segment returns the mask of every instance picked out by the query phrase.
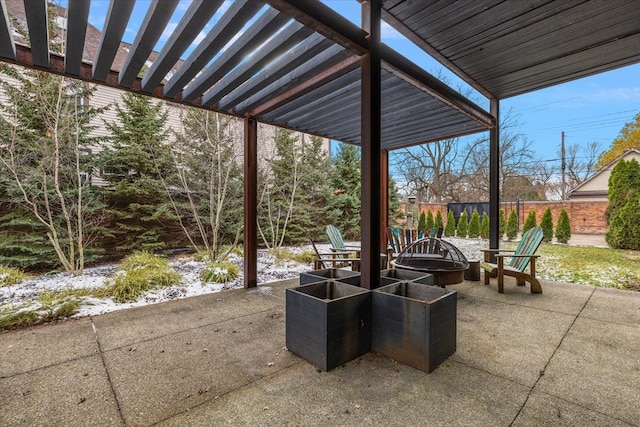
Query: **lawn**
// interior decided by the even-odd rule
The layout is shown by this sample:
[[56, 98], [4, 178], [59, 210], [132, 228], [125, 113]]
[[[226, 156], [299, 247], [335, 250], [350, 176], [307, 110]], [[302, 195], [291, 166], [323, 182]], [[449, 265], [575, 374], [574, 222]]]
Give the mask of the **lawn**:
[[[542, 244], [536, 253], [540, 255], [536, 264], [536, 273], [537, 277], [548, 280], [613, 288], [626, 289], [640, 291], [640, 251], [624, 250], [617, 250], [606, 248], [583, 246], [574, 246], [555, 244]], [[515, 249], [517, 242], [507, 242], [502, 245], [506, 249]]]

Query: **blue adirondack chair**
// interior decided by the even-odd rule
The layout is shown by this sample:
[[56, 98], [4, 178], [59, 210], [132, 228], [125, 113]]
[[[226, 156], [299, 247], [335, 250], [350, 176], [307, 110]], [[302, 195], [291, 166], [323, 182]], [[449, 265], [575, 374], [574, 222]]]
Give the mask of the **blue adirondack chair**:
[[[524, 286], [527, 280], [530, 284], [532, 293], [542, 293], [541, 285], [539, 281], [535, 276], [535, 260], [540, 256], [534, 254], [543, 240], [543, 230], [539, 227], [534, 227], [523, 234], [521, 239], [515, 251], [508, 251], [496, 249], [483, 250], [484, 254], [484, 262], [480, 263], [480, 267], [485, 271], [484, 278], [485, 285], [489, 284], [491, 277], [497, 277], [498, 281], [498, 293], [504, 293], [504, 275], [511, 276], [516, 278], [518, 286]], [[497, 259], [497, 263], [489, 263], [491, 254], [495, 255]], [[510, 261], [505, 265], [504, 258], [510, 258]], [[529, 273], [525, 271], [526, 267], [530, 264]]]

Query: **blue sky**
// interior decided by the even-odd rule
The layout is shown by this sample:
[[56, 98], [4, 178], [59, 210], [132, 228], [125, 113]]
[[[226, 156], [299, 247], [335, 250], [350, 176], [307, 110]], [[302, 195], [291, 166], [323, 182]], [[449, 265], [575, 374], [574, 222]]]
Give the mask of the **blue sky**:
[[[565, 143], [584, 146], [593, 141], [598, 142], [602, 150], [607, 149], [625, 123], [630, 122], [640, 110], [640, 64], [626, 67], [501, 101], [501, 114], [510, 110], [518, 119], [518, 126], [513, 131], [529, 139], [540, 157], [545, 160], [556, 159], [561, 140], [561, 132], [565, 131]], [[449, 84], [455, 88], [468, 86], [421, 50], [383, 22], [382, 31], [383, 42], [387, 44], [431, 73], [436, 75], [440, 71], [450, 80]], [[354, 0], [323, 0], [323, 2], [356, 24], [360, 24], [360, 4]], [[150, 4], [150, 0], [137, 1], [124, 38], [125, 42], [132, 42]], [[103, 27], [109, 0], [93, 0], [89, 21], [99, 29]], [[178, 6], [165, 33], [156, 46], [158, 51], [189, 5], [189, 0], [182, 0]], [[227, 0], [204, 30], [210, 29], [231, 3]], [[476, 92], [471, 98], [482, 107], [488, 109], [488, 101]], [[203, 31], [196, 41], [205, 36]]]

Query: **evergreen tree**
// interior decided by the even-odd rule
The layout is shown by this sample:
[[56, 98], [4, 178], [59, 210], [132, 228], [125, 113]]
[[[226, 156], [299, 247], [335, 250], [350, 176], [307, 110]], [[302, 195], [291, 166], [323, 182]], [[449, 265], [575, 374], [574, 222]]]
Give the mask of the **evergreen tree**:
[[426, 229], [430, 231], [435, 226], [433, 214], [431, 210], [428, 210], [426, 218]]
[[480, 223], [480, 217], [478, 211], [474, 208], [473, 212], [472, 213], [471, 219], [469, 223], [468, 234], [470, 238], [478, 238], [480, 235], [481, 230]]
[[612, 248], [640, 250], [640, 223], [638, 211], [640, 204], [640, 164], [634, 159], [629, 161], [621, 160], [613, 169], [609, 178], [608, 205], [606, 215], [609, 228], [606, 234], [606, 241]]
[[458, 220], [458, 222], [456, 230], [456, 236], [462, 238], [466, 238], [468, 233], [468, 227], [469, 223], [468, 222], [466, 210], [463, 210]]
[[449, 210], [447, 216], [447, 220], [446, 225], [444, 228], [444, 235], [448, 236], [449, 237], [454, 237], [455, 235], [456, 229], [456, 225], [454, 215], [452, 210]]
[[[400, 222], [400, 220], [404, 217], [403, 213], [400, 209], [400, 199], [396, 183], [393, 177], [389, 176], [388, 197], [388, 220], [390, 226], [397, 226]], [[326, 179], [322, 180], [326, 182]]]
[[563, 243], [567, 243], [571, 236], [571, 226], [569, 217], [567, 211], [564, 209], [562, 209], [559, 215], [558, 220], [556, 226], [556, 238], [558, 242]]
[[505, 235], [507, 222], [506, 218], [506, 214], [504, 209], [500, 209], [499, 226], [499, 238], [501, 238]]
[[481, 225], [480, 237], [484, 239], [488, 239], [489, 238], [490, 230], [490, 219], [487, 213], [483, 212], [482, 220]]
[[550, 207], [547, 207], [542, 217], [540, 225], [543, 231], [543, 242], [551, 242], [553, 238], [553, 225], [551, 209]]
[[522, 233], [524, 234], [524, 233], [533, 228], [537, 225], [536, 213], [534, 210], [530, 210], [526, 219], [523, 225]]
[[517, 237], [518, 231], [518, 218], [516, 213], [515, 210], [511, 210], [508, 219], [506, 229], [506, 235], [509, 240], [512, 240]]
[[360, 150], [357, 146], [350, 144], [340, 144], [336, 156], [333, 160], [329, 178], [333, 188], [333, 193], [329, 203], [330, 207], [330, 211], [328, 217], [330, 222], [341, 230], [342, 234], [345, 239], [360, 239], [360, 229], [361, 209]]
[[[420, 214], [418, 224], [418, 230], [423, 232], [428, 229], [427, 228], [427, 220], [426, 215], [424, 211], [423, 210]], [[430, 231], [430, 229], [425, 233], [428, 235]]]
[[439, 228], [443, 228], [444, 230], [444, 226], [442, 214], [440, 210], [439, 209], [436, 213], [435, 219], [434, 222], [434, 227]]
[[39, 71], [28, 71], [4, 64], [0, 69], [0, 83], [4, 98], [0, 107], [0, 197], [10, 213], [0, 219], [0, 262], [25, 268], [48, 268], [59, 266], [72, 273], [81, 273], [86, 262], [94, 259], [98, 251], [94, 244], [101, 230], [102, 208], [99, 189], [91, 186], [89, 178], [92, 171], [92, 156], [90, 148], [96, 145], [96, 140], [89, 135], [94, 128], [90, 123], [101, 110], [78, 104], [78, 100], [92, 95], [94, 89], [79, 81]]
[[168, 206], [169, 201], [161, 177], [172, 175], [173, 162], [165, 128], [167, 113], [163, 110], [161, 102], [153, 103], [149, 97], [126, 92], [122, 98], [122, 102], [115, 105], [117, 120], [113, 122], [104, 122], [110, 133], [110, 146], [106, 146], [100, 157], [100, 164], [111, 187], [108, 199], [109, 211], [113, 218], [113, 223], [110, 228], [113, 233], [115, 249], [123, 254], [136, 250], [156, 250], [164, 247], [169, 239], [167, 228], [169, 224], [173, 225], [172, 213]]

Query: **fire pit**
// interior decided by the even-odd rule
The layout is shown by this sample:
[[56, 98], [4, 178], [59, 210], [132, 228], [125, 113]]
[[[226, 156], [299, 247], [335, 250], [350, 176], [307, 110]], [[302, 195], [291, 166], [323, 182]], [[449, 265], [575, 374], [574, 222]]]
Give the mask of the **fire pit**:
[[469, 263], [460, 250], [452, 244], [446, 241], [436, 237], [429, 237], [418, 240], [403, 250], [391, 264], [396, 268], [401, 269], [420, 271], [432, 274], [434, 279], [434, 285], [443, 287], [447, 285], [461, 283], [464, 279], [464, 273], [469, 267]]

